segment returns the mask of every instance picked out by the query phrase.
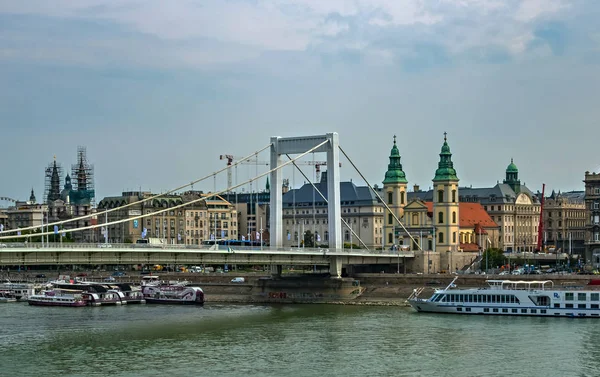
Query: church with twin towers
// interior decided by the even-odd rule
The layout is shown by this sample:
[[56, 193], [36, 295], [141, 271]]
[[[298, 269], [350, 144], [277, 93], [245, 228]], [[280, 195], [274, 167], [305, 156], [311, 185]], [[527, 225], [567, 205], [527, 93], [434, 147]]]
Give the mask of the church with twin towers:
[[512, 159], [506, 170], [504, 181], [488, 188], [459, 187], [459, 178], [452, 159], [452, 155], [446, 133], [445, 133], [439, 157], [439, 162], [432, 181], [432, 189], [423, 192], [417, 184], [409, 191], [407, 178], [402, 166], [400, 153], [395, 136], [389, 158], [389, 163], [383, 182], [382, 197], [389, 209], [384, 217], [383, 233], [386, 247], [444, 252], [474, 252], [491, 247], [507, 250], [522, 251], [533, 251], [537, 243], [537, 231], [540, 212], [540, 204], [537, 196], [523, 184], [519, 180], [517, 168]]

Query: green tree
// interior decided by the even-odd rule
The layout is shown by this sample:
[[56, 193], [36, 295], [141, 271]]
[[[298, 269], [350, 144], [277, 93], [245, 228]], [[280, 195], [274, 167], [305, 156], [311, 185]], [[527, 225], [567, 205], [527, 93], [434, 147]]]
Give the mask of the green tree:
[[303, 238], [304, 244], [304, 246], [307, 247], [311, 248], [314, 247], [315, 243], [314, 242], [314, 236], [310, 230], [307, 230], [304, 234], [304, 240]]
[[505, 259], [506, 259], [502, 250], [494, 248], [490, 248], [485, 251], [482, 256], [481, 265], [481, 269], [484, 270], [486, 269], [486, 263], [488, 268], [495, 268], [504, 264]]

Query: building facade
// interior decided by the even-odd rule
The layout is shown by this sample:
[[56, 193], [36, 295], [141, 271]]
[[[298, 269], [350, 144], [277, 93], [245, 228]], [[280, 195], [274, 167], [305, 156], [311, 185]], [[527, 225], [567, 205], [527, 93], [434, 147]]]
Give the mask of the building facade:
[[451, 159], [452, 155], [449, 146], [447, 142], [446, 133], [444, 133], [444, 142], [441, 150], [439, 163], [433, 179], [433, 221], [435, 225], [434, 239], [436, 251], [458, 251], [460, 246], [459, 235], [459, 221], [460, 211], [458, 195], [458, 178]]
[[553, 192], [550, 196], [545, 198], [543, 212], [543, 242], [545, 251], [549, 251], [553, 249], [557, 251], [581, 255], [585, 253], [586, 214], [585, 207], [585, 191], [571, 191], [573, 192], [557, 193]]
[[[488, 213], [493, 221], [500, 226], [497, 242], [493, 243], [505, 251], [534, 251], [537, 246], [538, 229], [541, 205], [537, 195], [519, 181], [517, 166], [511, 161], [506, 170], [506, 177], [502, 183], [497, 183], [494, 187], [486, 188], [460, 187], [458, 195], [459, 202], [480, 203]], [[425, 191], [416, 191], [408, 193], [409, 199], [419, 198], [425, 201], [433, 201], [434, 194], [433, 190]]]
[[[358, 247], [361, 243], [354, 234], [369, 248], [382, 248], [384, 240], [383, 235], [384, 216], [382, 204], [368, 186], [357, 186], [352, 182], [340, 182], [341, 209], [342, 217], [348, 225], [342, 223], [342, 236], [345, 247]], [[316, 245], [325, 244], [329, 241], [328, 226], [328, 204], [310, 184], [305, 184], [297, 189], [291, 189], [283, 195], [282, 202], [283, 207], [282, 216], [284, 232], [283, 236], [284, 246], [294, 246], [303, 247], [306, 234], [311, 236]], [[327, 172], [322, 172], [320, 181], [315, 186], [327, 199]]]
[[585, 206], [585, 235], [586, 261], [590, 261], [595, 268], [600, 268], [600, 174], [596, 173], [585, 172], [585, 177], [584, 181], [585, 185], [585, 194], [584, 198]]

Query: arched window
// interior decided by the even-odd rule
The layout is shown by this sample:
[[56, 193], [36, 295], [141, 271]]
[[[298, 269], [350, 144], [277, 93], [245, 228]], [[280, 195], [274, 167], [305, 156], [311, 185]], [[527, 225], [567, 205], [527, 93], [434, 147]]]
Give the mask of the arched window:
[[412, 215], [412, 225], [415, 226], [419, 225], [418, 216], [419, 215], [415, 213], [413, 214]]
[[452, 221], [455, 225], [456, 223], [456, 212], [453, 212], [452, 215]]
[[405, 204], [405, 194], [406, 193], [402, 192], [400, 194], [400, 202], [401, 204]]
[[345, 231], [345, 241], [350, 241], [350, 232], [347, 228]]
[[442, 202], [444, 201], [444, 197], [443, 193], [444, 194], [443, 190], [438, 190], [438, 202]]
[[444, 215], [443, 212], [440, 211], [438, 214], [438, 222], [439, 224], [443, 224], [443, 219]]
[[390, 233], [388, 235], [388, 243], [393, 243], [393, 235], [394, 234]]
[[394, 218], [393, 220], [393, 216], [392, 214], [388, 214], [388, 224], [391, 224], [389, 225], [393, 224]]
[[456, 202], [456, 190], [452, 190], [452, 202]]
[[453, 232], [453, 243], [457, 243], [456, 242], [457, 237], [456, 232]]
[[325, 234], [325, 241], [329, 241], [329, 235], [328, 231], [325, 231], [324, 236]]
[[438, 243], [443, 243], [444, 241], [444, 236], [443, 232], [439, 232], [438, 239]]
[[388, 204], [393, 204], [393, 194], [392, 192], [388, 192]]

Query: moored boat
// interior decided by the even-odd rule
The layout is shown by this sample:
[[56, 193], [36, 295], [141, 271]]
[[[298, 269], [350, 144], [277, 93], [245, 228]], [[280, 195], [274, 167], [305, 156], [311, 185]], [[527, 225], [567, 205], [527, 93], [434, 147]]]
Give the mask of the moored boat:
[[179, 285], [177, 286], [145, 286], [142, 291], [147, 304], [168, 304], [191, 305], [204, 305], [204, 293], [202, 289], [198, 287], [191, 287]]
[[51, 306], [74, 307], [80, 307], [87, 306], [87, 301], [83, 297], [82, 292], [77, 290], [57, 289], [43, 291], [39, 294], [34, 294], [28, 297], [28, 301], [29, 305], [40, 306]]
[[482, 288], [457, 289], [455, 283], [458, 277], [443, 289], [435, 289], [433, 295], [428, 298], [419, 298], [425, 288], [415, 289], [408, 299], [409, 304], [418, 312], [468, 314], [527, 316], [567, 317], [588, 318], [600, 318], [600, 290], [584, 290], [579, 287], [572, 287], [555, 288], [553, 281], [531, 281], [487, 280], [488, 287]]
[[16, 302], [17, 300], [17, 298], [11, 292], [3, 291], [4, 292], [0, 292], [0, 303]]

